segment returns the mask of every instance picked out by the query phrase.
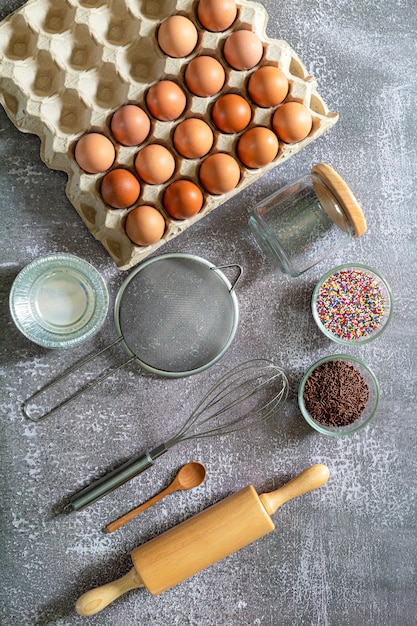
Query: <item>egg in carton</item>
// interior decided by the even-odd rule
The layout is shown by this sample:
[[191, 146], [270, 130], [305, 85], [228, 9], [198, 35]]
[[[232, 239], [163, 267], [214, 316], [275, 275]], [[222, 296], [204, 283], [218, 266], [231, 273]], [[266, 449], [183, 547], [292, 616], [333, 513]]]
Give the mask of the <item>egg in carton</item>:
[[[338, 115], [330, 111], [318, 93], [316, 81], [310, 76], [299, 57], [285, 41], [268, 38], [266, 34], [268, 15], [263, 5], [243, 0], [236, 4], [236, 15], [225, 28], [212, 25], [208, 17], [203, 17], [203, 4], [211, 9], [235, 4], [229, 0], [180, 0], [160, 3], [131, 0], [30, 0], [0, 24], [0, 94], [3, 107], [18, 129], [38, 135], [41, 140], [41, 158], [50, 167], [68, 173], [67, 196], [91, 232], [103, 245], [121, 271], [130, 268], [264, 174], [320, 136], [336, 123]], [[145, 113], [150, 123], [146, 139], [136, 146], [118, 143], [112, 131], [113, 114], [126, 104], [135, 104]], [[280, 104], [256, 103], [249, 93], [248, 85], [252, 75], [263, 66], [278, 67], [287, 80], [288, 91]], [[174, 173], [163, 183], [149, 184], [139, 176], [136, 167], [136, 157], [143, 148], [155, 144], [164, 146], [174, 158]], [[212, 133], [212, 145], [205, 155], [190, 158], [179, 152], [173, 140], [174, 132], [181, 122], [190, 118], [205, 121]], [[213, 94], [201, 96], [190, 90], [185, 71], [196, 57], [214, 57], [224, 70], [224, 85]], [[112, 163], [99, 172], [90, 173], [82, 169], [76, 159], [76, 149], [81, 139], [92, 132], [108, 139], [114, 151]], [[184, 56], [168, 54], [162, 48], [160, 27], [173, 15], [187, 18], [196, 32], [196, 44]], [[149, 90], [162, 81], [174, 82], [185, 94], [186, 106], [178, 116], [169, 120], [158, 119], [150, 110]], [[132, 205], [116, 208], [103, 199], [103, 178], [107, 169], [128, 171], [135, 179], [139, 192]], [[242, 129], [223, 132], [213, 120], [213, 110], [217, 101], [226, 94], [234, 94], [244, 98], [250, 109], [249, 121]], [[156, 210], [163, 223], [162, 230], [152, 243], [135, 243], [126, 233], [126, 217], [138, 206], [146, 205]], [[289, 102], [300, 103], [310, 114], [307, 136], [288, 138], [277, 135], [273, 122], [276, 111]], [[167, 190], [171, 183], [183, 180], [191, 182], [200, 190], [203, 205], [192, 214], [183, 215], [168, 211]], [[216, 153], [232, 157], [238, 168], [238, 180], [219, 188], [202, 177], [204, 161]], [[240, 68], [227, 53], [227, 42], [238, 31], [251, 32], [261, 43], [260, 57]], [[276, 146], [269, 157], [266, 143], [254, 147], [262, 153], [260, 162], [248, 160], [239, 149], [239, 141], [248, 130], [259, 127], [268, 129], [267, 141], [276, 136]]]

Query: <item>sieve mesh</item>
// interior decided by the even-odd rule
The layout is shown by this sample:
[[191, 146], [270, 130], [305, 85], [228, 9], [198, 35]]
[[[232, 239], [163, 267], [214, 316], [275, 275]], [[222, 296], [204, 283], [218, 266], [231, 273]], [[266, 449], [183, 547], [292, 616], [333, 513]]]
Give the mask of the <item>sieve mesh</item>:
[[164, 255], [143, 265], [126, 283], [120, 298], [116, 320], [126, 351], [133, 355], [146, 367], [165, 373], [190, 373], [203, 367], [220, 357], [233, 338], [237, 321], [237, 309], [231, 293], [231, 287], [220, 272], [214, 267], [193, 256]]

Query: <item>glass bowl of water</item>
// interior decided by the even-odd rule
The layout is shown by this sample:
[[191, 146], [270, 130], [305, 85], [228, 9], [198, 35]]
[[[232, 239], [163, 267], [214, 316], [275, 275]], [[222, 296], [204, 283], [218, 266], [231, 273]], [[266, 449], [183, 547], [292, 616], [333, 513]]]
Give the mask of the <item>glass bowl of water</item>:
[[9, 297], [10, 310], [13, 321], [22, 334], [34, 343], [47, 348], [67, 348], [74, 347], [86, 341], [95, 335], [103, 325], [108, 309], [109, 298], [104, 280], [95, 268], [88, 262], [72, 254], [57, 253], [39, 257], [23, 268], [14, 280]]

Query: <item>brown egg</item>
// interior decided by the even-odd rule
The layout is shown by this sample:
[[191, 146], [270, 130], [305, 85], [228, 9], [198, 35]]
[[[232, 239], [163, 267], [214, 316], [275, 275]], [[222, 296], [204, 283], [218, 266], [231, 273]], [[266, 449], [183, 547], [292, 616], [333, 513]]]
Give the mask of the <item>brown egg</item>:
[[272, 126], [279, 139], [286, 143], [298, 142], [307, 137], [312, 127], [312, 117], [310, 112], [306, 106], [298, 102], [287, 102], [280, 106], [275, 112], [272, 119]]
[[203, 205], [203, 194], [200, 188], [194, 183], [188, 180], [181, 179], [174, 182], [169, 185], [164, 193], [163, 204], [166, 210], [173, 218], [181, 220], [190, 218], [199, 212]]
[[75, 148], [75, 158], [77, 163], [82, 169], [88, 173], [93, 174], [104, 172], [112, 166], [115, 158], [115, 149], [111, 141], [105, 136], [99, 133], [90, 132], [86, 134], [79, 139]]
[[207, 123], [200, 119], [196, 118], [189, 118], [180, 123], [176, 128], [173, 135], [173, 140], [175, 147], [182, 156], [192, 159], [199, 158], [207, 154], [210, 150], [213, 144], [213, 132]]
[[276, 157], [278, 150], [278, 140], [275, 134], [270, 129], [263, 127], [254, 127], [247, 131], [240, 137], [237, 148], [237, 152], [240, 159], [248, 168], [259, 168], [264, 166], [271, 162]]
[[235, 188], [238, 184], [240, 179], [240, 170], [237, 161], [230, 155], [223, 153], [218, 153], [209, 156], [203, 162], [200, 169], [199, 176], [201, 182], [205, 188], [210, 194], [217, 195], [223, 194], [228, 192]]
[[225, 72], [220, 62], [213, 57], [202, 55], [195, 58], [188, 64], [185, 73], [185, 81], [188, 88], [193, 93], [198, 96], [203, 97], [211, 96], [219, 92], [222, 88], [225, 82]]
[[197, 29], [191, 20], [184, 16], [180, 15], [173, 15], [160, 24], [157, 36], [158, 43], [163, 52], [172, 57], [178, 58], [188, 56], [196, 46], [198, 38]]
[[212, 119], [216, 126], [224, 133], [234, 133], [242, 131], [249, 123], [251, 119], [251, 109], [249, 104], [242, 96], [235, 94], [226, 94], [219, 97], [214, 104], [212, 111]]
[[114, 114], [111, 121], [111, 131], [116, 140], [121, 144], [127, 146], [133, 146], [142, 143], [146, 138], [150, 131], [150, 120], [147, 114], [138, 105], [128, 104], [119, 108]]
[[157, 209], [152, 206], [146, 205], [141, 205], [130, 211], [126, 218], [125, 229], [128, 236], [136, 245], [143, 246], [154, 244], [162, 238], [165, 230], [165, 221], [163, 216]]
[[140, 183], [132, 173], [125, 169], [117, 168], [107, 173], [102, 180], [101, 185], [101, 193], [105, 201], [111, 206], [118, 209], [126, 208], [134, 204], [138, 198], [140, 193]]
[[251, 31], [242, 29], [234, 32], [227, 38], [223, 50], [224, 57], [231, 67], [238, 70], [247, 70], [252, 68], [260, 62], [263, 54], [263, 44], [257, 35]]
[[154, 185], [166, 182], [173, 175], [175, 168], [175, 159], [169, 150], [165, 147], [159, 144], [149, 144], [142, 149], [137, 155], [135, 159], [135, 168], [137, 173], [144, 182]]
[[162, 80], [151, 86], [146, 96], [146, 103], [151, 114], [160, 121], [171, 121], [177, 119], [183, 112], [186, 106], [186, 95], [180, 86], [175, 82], [168, 80]]
[[281, 103], [287, 95], [289, 87], [288, 81], [284, 73], [276, 67], [270, 66], [263, 66], [255, 71], [249, 79], [248, 88], [249, 95], [256, 104], [262, 107], [274, 107]]
[[237, 12], [237, 7], [234, 0], [200, 0], [198, 4], [197, 12], [200, 23], [208, 30], [214, 32], [220, 32], [225, 30], [230, 27], [236, 18]]

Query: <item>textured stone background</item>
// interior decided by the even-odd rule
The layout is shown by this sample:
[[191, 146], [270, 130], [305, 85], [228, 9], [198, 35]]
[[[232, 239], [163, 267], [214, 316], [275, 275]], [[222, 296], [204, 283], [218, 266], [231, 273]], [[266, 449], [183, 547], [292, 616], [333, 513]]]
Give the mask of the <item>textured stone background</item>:
[[[74, 253], [93, 263], [106, 279], [112, 302], [126, 274], [120, 273], [99, 243], [91, 237], [65, 196], [66, 175], [46, 169], [39, 157], [39, 139], [19, 133], [0, 110], [1, 310], [1, 396], [2, 553], [1, 622], [8, 626], [71, 626], [77, 624], [124, 626], [128, 624], [214, 626], [256, 625], [269, 626], [409, 626], [417, 624], [416, 584], [415, 421], [417, 355], [415, 289], [417, 223], [416, 214], [416, 44], [417, 18], [415, 0], [383, 0], [373, 3], [356, 0], [288, 0], [281, 2], [263, 0], [270, 15], [267, 34], [290, 42], [319, 84], [319, 91], [331, 110], [340, 112], [340, 121], [330, 132], [162, 249], [196, 253], [218, 264], [238, 261], [245, 269], [239, 288], [240, 325], [230, 352], [213, 368], [195, 377], [173, 381], [147, 376], [133, 364], [49, 420], [36, 425], [24, 419], [20, 407], [24, 399], [60, 371], [115, 337], [111, 313], [100, 335], [83, 347], [64, 353], [45, 350], [27, 341], [15, 328], [9, 316], [7, 298], [12, 281], [23, 266], [41, 254], [60, 251]], [[304, 370], [315, 360], [338, 350], [317, 331], [308, 309], [315, 281], [332, 266], [349, 260], [366, 263], [380, 270], [394, 288], [395, 314], [389, 329], [374, 343], [346, 351], [361, 357], [375, 370], [383, 389], [379, 415], [367, 429], [349, 438], [333, 439], [318, 435], [305, 424], [296, 405], [296, 389]], [[129, 555], [134, 547], [251, 482], [260, 493], [278, 487], [307, 466], [320, 461], [329, 465], [332, 473], [328, 486], [285, 505], [274, 517], [277, 531], [155, 599], [143, 590], [129, 593], [96, 617], [81, 618], [73, 611], [76, 598], [84, 591], [123, 575], [132, 567]], [[276, 272], [257, 249], [247, 228], [248, 209], [264, 195], [307, 171], [317, 161], [327, 161], [341, 173], [355, 191], [368, 217], [369, 233], [361, 240], [296, 280]], [[290, 401], [274, 421], [239, 436], [180, 444], [157, 462], [154, 468], [85, 510], [73, 515], [54, 517], [54, 505], [121, 461], [156, 445], [175, 432], [213, 380], [228, 368], [249, 356], [270, 356], [287, 368], [291, 383]], [[164, 488], [180, 466], [193, 458], [206, 463], [208, 475], [205, 485], [191, 492], [172, 495], [112, 536], [99, 532], [105, 523]], [[23, 4], [18, 0], [1, 0], [0, 19]], [[119, 352], [108, 358], [116, 363]]]

